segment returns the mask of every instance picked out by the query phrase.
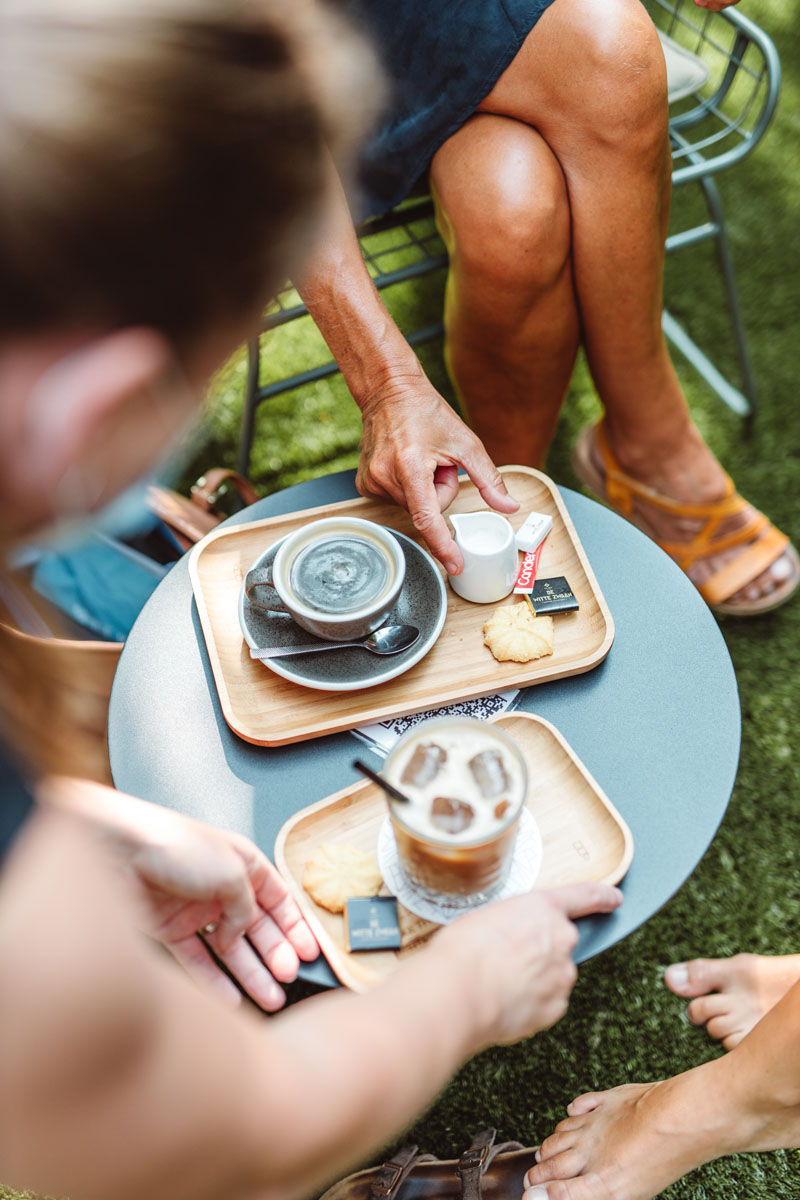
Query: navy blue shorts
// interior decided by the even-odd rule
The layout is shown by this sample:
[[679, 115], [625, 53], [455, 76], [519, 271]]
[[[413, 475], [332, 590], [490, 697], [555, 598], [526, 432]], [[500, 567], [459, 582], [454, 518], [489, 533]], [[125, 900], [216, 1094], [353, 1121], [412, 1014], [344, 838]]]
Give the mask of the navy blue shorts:
[[349, 0], [347, 8], [375, 45], [389, 81], [390, 97], [388, 108], [362, 153], [357, 204], [359, 218], [379, 214], [398, 204], [427, 169], [435, 152], [473, 113], [517, 53], [528, 33], [553, 0]]

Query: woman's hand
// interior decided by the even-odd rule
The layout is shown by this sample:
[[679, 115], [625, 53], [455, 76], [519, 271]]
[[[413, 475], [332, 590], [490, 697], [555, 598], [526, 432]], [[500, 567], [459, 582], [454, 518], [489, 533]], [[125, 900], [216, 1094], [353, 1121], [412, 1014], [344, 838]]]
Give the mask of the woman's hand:
[[280, 985], [296, 978], [300, 958], [307, 962], [317, 957], [319, 948], [279, 873], [260, 850], [246, 838], [204, 824], [167, 809], [90, 782], [60, 778], [46, 780], [38, 787], [38, 798], [83, 818], [114, 854], [131, 883], [140, 916], [140, 929], [160, 942], [199, 981], [211, 987], [225, 1002], [239, 1004], [241, 994], [210, 954], [208, 946], [258, 1005], [270, 1012], [282, 1007], [285, 997]]
[[458, 471], [465, 470], [488, 506], [505, 513], [515, 513], [520, 506], [508, 493], [502, 477], [481, 443], [434, 388], [420, 370], [412, 376], [394, 375], [375, 397], [362, 404], [363, 434], [356, 486], [363, 495], [388, 498], [407, 509], [416, 528], [436, 558], [442, 562], [449, 574], [458, 574], [464, 562], [442, 514], [458, 493]]

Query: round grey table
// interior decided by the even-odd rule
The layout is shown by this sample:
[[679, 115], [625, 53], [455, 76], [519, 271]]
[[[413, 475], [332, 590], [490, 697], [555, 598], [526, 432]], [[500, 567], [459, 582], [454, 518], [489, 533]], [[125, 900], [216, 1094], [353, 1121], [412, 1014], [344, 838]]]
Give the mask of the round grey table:
[[[626, 902], [613, 916], [582, 919], [576, 957], [580, 962], [610, 947], [651, 917], [687, 879], [711, 842], [729, 802], [737, 767], [740, 737], [740, 712], [734, 671], [716, 621], [686, 577], [654, 543], [606, 508], [564, 487], [562, 494], [615, 621], [616, 639], [606, 662], [586, 674], [525, 689], [519, 706], [555, 724], [631, 826], [635, 844], [633, 863], [622, 885]], [[109, 750], [114, 781], [120, 789], [248, 836], [271, 856], [277, 832], [291, 813], [361, 779], [351, 762], [365, 748], [349, 732], [278, 748], [255, 747], [232, 734], [222, 716], [184, 558], [175, 565], [146, 603], [126, 643], [114, 681], [109, 714]], [[292, 486], [228, 520], [229, 525], [349, 499], [356, 495], [352, 471]], [[328, 985], [336, 980], [322, 959], [301, 969], [304, 978]]]

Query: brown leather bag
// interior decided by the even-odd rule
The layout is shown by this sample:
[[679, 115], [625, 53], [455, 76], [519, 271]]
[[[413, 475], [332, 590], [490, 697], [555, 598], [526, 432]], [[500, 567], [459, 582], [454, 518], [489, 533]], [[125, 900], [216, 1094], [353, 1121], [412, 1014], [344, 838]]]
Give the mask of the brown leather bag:
[[415, 1145], [405, 1146], [383, 1165], [357, 1172], [336, 1183], [324, 1193], [320, 1200], [519, 1200], [524, 1190], [523, 1180], [526, 1173], [535, 1163], [535, 1147], [525, 1148], [518, 1142], [495, 1143], [496, 1130], [486, 1129], [476, 1135], [470, 1147], [457, 1160], [440, 1160], [430, 1155], [420, 1155]]

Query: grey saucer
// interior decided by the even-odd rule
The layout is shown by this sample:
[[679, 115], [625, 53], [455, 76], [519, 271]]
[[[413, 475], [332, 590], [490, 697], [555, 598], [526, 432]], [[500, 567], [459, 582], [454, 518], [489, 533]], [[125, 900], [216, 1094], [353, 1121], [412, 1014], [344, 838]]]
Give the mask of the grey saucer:
[[[386, 618], [385, 624], [412, 624], [420, 629], [420, 638], [412, 647], [388, 659], [376, 657], [358, 648], [349, 648], [261, 661], [265, 667], [288, 680], [319, 690], [330, 691], [356, 691], [385, 682], [403, 673], [423, 658], [435, 643], [443, 626], [447, 610], [447, 597], [442, 575], [430, 556], [405, 535], [391, 531], [400, 543], [406, 560], [405, 582], [397, 602]], [[246, 643], [252, 648], [309, 643], [311, 636], [289, 617], [264, 611], [251, 604], [242, 586], [239, 599], [239, 621]], [[279, 540], [251, 564], [249, 570], [270, 563], [281, 544]]]

